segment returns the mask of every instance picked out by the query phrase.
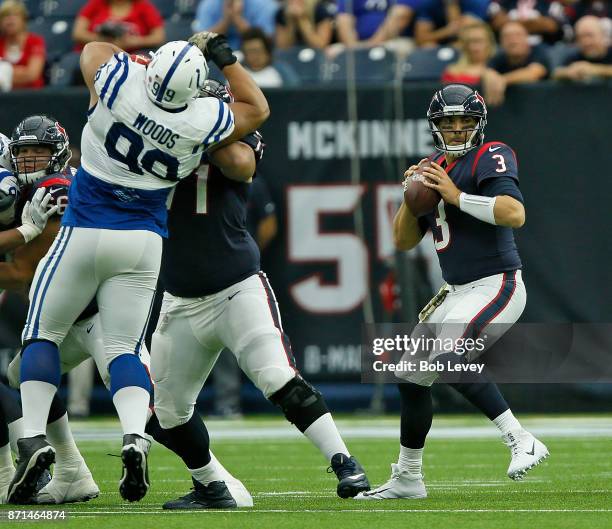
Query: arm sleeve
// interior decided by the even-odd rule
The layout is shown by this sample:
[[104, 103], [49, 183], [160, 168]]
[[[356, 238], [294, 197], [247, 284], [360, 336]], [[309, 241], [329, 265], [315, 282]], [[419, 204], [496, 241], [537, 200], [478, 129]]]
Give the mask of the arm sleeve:
[[345, 0], [338, 0], [337, 5], [337, 12], [340, 13], [347, 13]]
[[257, 3], [251, 20], [249, 20], [252, 26], [261, 28], [267, 35], [272, 36], [274, 35], [275, 28], [275, 24], [274, 20], [276, 12], [278, 8], [275, 2], [270, 2], [266, 0], [261, 1]]
[[220, 10], [219, 2], [216, 0], [201, 0], [197, 10], [195, 25], [195, 31], [204, 31], [209, 29], [220, 21], [222, 10], [222, 6]]
[[35, 34], [30, 34], [28, 56], [30, 58], [38, 56], [42, 57], [46, 57], [46, 45], [45, 40], [42, 36]]
[[478, 18], [482, 20], [488, 20], [488, 10], [489, 2], [485, 0], [471, 0], [465, 3], [465, 5], [462, 10], [462, 14], [467, 15], [471, 15]]
[[482, 186], [480, 186], [480, 191], [483, 196], [492, 197], [503, 195], [511, 196], [512, 197], [524, 204], [524, 199], [515, 179], [505, 176], [504, 176], [493, 179], [489, 179], [483, 182]]
[[419, 5], [417, 9], [415, 20], [431, 22], [431, 23], [435, 22], [431, 12], [432, 5], [430, 0], [423, 0]]
[[143, 13], [143, 18], [147, 27], [147, 32], [149, 33], [156, 28], [164, 25], [163, 19], [160, 13], [156, 7], [148, 2], [142, 5]]
[[100, 66], [95, 77], [94, 87], [98, 95], [101, 102], [111, 109], [114, 102], [121, 88], [128, 76], [130, 59], [128, 55], [122, 52], [114, 55], [108, 62]]
[[495, 180], [504, 177], [515, 181], [518, 185], [518, 168], [515, 154], [510, 147], [502, 143], [492, 143], [482, 147], [476, 160], [473, 170], [473, 175], [476, 181], [477, 186], [481, 191], [483, 183], [489, 180]]
[[78, 13], [76, 17], [83, 17], [91, 20], [95, 13], [98, 7], [96, 0], [91, 0], [85, 4]]

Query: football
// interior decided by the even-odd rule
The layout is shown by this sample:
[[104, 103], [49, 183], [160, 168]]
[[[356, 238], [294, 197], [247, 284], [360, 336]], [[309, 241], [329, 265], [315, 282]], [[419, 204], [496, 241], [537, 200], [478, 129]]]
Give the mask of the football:
[[423, 183], [425, 179], [421, 170], [430, 165], [430, 161], [428, 160], [419, 164], [418, 168], [408, 179], [407, 185], [404, 192], [404, 202], [414, 216], [419, 217], [432, 212], [441, 199], [441, 195], [433, 189], [426, 187]]

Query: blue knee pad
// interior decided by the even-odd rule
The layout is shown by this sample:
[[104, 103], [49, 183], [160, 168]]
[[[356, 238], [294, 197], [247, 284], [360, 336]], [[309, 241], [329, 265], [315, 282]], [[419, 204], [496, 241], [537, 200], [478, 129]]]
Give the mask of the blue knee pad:
[[58, 346], [54, 343], [46, 340], [35, 340], [26, 342], [21, 353], [20, 380], [22, 383], [28, 381], [40, 381], [49, 383], [59, 387], [61, 380], [61, 371]]
[[123, 388], [136, 386], [144, 389], [151, 393], [151, 386], [150, 379], [144, 366], [137, 355], [133, 353], [126, 353], [114, 359], [109, 366], [110, 382], [110, 391], [113, 396], [118, 391]]

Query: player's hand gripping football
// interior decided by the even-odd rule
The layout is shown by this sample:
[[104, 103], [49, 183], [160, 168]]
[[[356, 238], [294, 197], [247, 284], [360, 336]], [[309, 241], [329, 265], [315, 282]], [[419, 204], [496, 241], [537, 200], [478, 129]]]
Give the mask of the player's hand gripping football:
[[410, 166], [404, 173], [404, 179], [402, 183], [404, 190], [405, 191], [406, 191], [409, 185], [410, 181], [411, 178], [420, 165], [428, 161], [428, 158], [424, 158], [419, 161], [418, 164]]
[[205, 59], [213, 61], [221, 71], [225, 67], [235, 63], [237, 59], [233, 54], [233, 52], [225, 36], [212, 32], [203, 31], [192, 35], [188, 41], [198, 47], [204, 55]]
[[47, 223], [48, 219], [58, 211], [59, 206], [55, 205], [49, 208], [49, 204], [52, 198], [51, 194], [46, 192], [46, 188], [39, 188], [35, 193], [31, 201], [26, 202], [22, 214], [22, 226], [16, 228], [23, 234], [26, 244], [42, 233]]
[[443, 168], [438, 164], [432, 161], [430, 166], [424, 168], [422, 173], [426, 178], [423, 184], [426, 186], [439, 192], [445, 202], [459, 207], [459, 196], [461, 192], [456, 186]]

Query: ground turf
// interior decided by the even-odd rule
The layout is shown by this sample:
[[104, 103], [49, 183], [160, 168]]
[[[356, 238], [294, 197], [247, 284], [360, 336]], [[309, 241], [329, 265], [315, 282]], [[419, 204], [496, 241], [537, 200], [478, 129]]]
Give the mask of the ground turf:
[[[612, 528], [610, 436], [612, 432], [612, 419], [603, 417], [577, 418], [533, 418], [526, 422], [548, 444], [552, 458], [533, 471], [525, 481], [516, 483], [504, 477], [509, 455], [493, 430], [482, 418], [437, 418], [425, 454], [425, 472], [429, 495], [427, 500], [407, 501], [359, 502], [335, 497], [335, 477], [326, 473], [325, 465], [318, 453], [281, 421], [267, 419], [210, 424], [216, 454], [231, 472], [242, 480], [254, 496], [255, 508], [221, 512], [169, 512], [160, 510], [161, 504], [187, 492], [190, 487], [189, 477], [177, 458], [159, 445], [154, 446], [150, 459], [152, 488], [144, 501], [136, 504], [125, 504], [116, 492], [121, 461], [107, 454], [119, 452], [117, 423], [110, 421], [79, 423], [74, 426], [80, 446], [102, 491], [100, 498], [87, 503], [64, 507], [68, 520], [57, 524], [49, 522], [23, 523], [18, 527], [50, 526], [101, 529], [136, 527], [142, 528], [161, 527], [165, 529], [199, 527], [216, 529], [235, 528], [321, 529], [388, 528], [551, 529], [574, 528]], [[396, 419], [340, 420], [341, 429], [346, 433], [349, 446], [365, 467], [373, 484], [379, 484], [387, 479], [398, 449]], [[5, 520], [9, 512], [0, 512]]]

